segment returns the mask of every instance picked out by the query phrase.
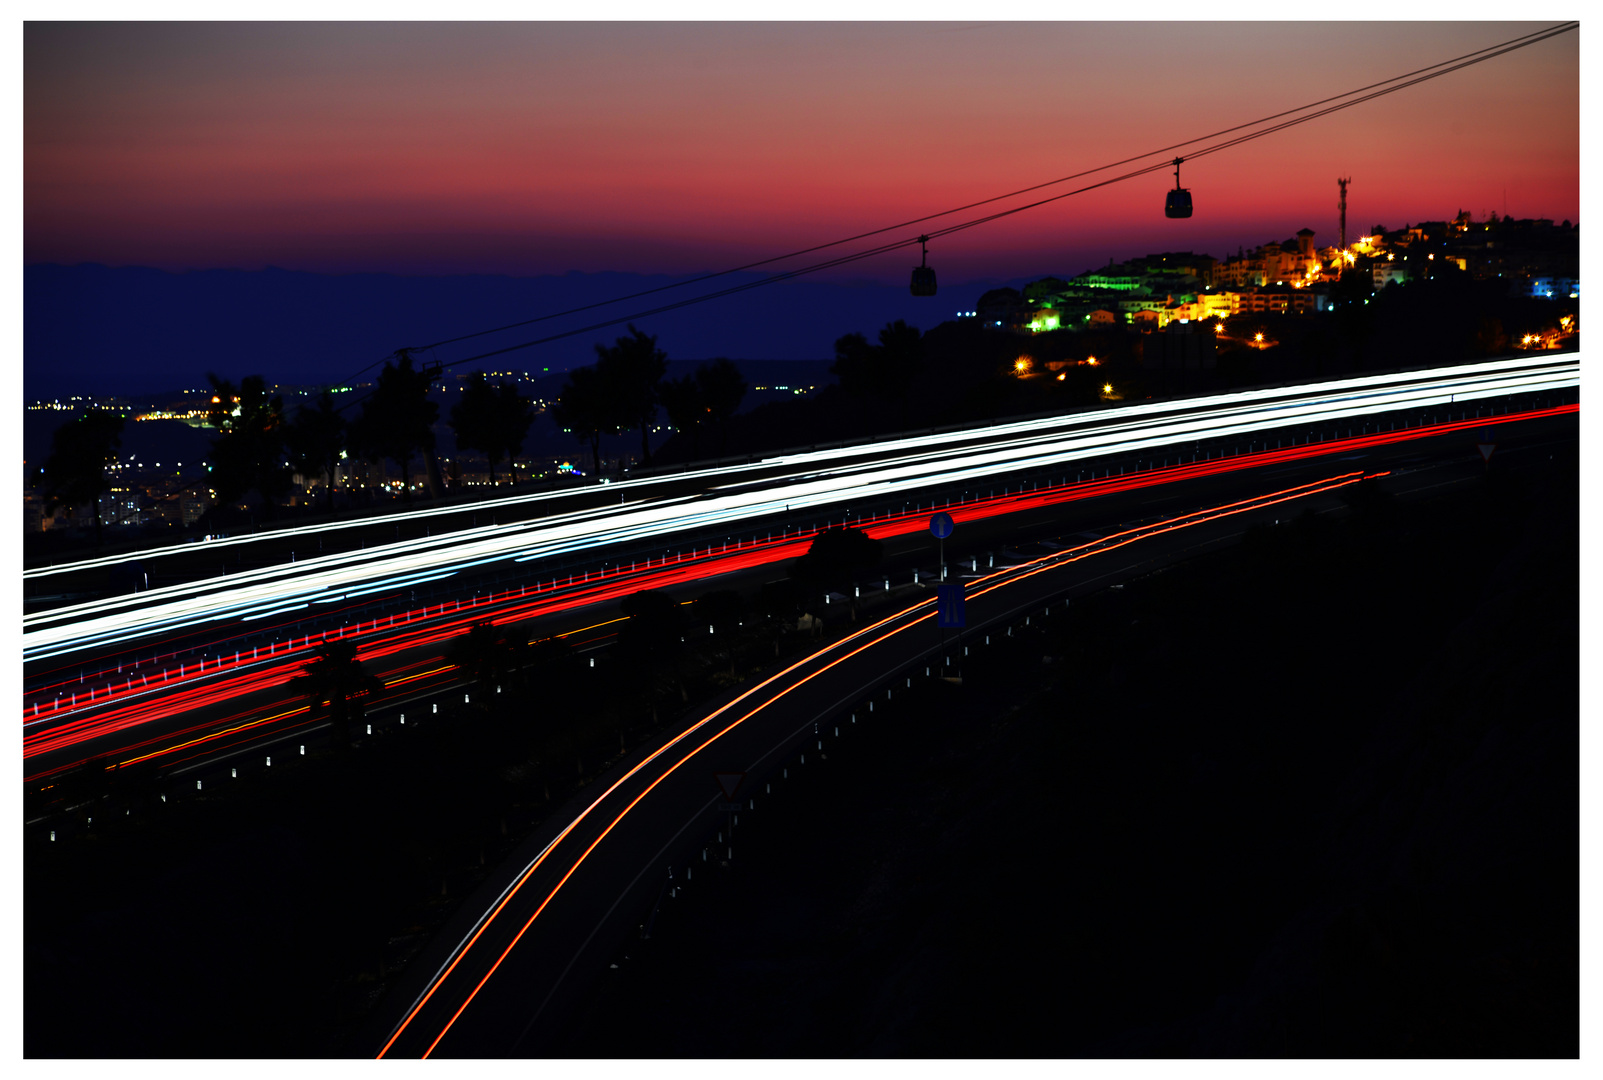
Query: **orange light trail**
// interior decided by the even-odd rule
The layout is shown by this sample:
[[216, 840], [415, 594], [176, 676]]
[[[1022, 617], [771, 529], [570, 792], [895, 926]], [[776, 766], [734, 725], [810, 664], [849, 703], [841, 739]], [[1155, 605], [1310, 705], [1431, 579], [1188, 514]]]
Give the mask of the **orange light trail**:
[[[382, 1058], [484, 933], [544, 861], [601, 802], [663, 753], [742, 701], [805, 664], [934, 603], [934, 598], [928, 597], [794, 663], [691, 726], [627, 772], [578, 815], [525, 870], [421, 998], [417, 1001], [376, 1057]], [[1003, 578], [972, 595], [979, 596], [1032, 576], [1102, 552], [1123, 547], [1145, 537], [1340, 488], [1366, 478], [1361, 470], [1128, 530], [983, 576], [975, 584]], [[846, 660], [933, 617], [931, 610], [832, 660], [725, 726], [678, 760], [635, 796], [584, 850], [509, 943], [422, 1054], [427, 1058], [555, 896], [600, 843], [644, 797], [702, 750], [770, 705]], [[1113, 545], [1105, 542], [1115, 537], [1126, 537]], [[1035, 568], [1018, 574], [1021, 567]]]
[[128, 767], [162, 754], [171, 753], [229, 734], [259, 726], [263, 724], [310, 711], [310, 705], [246, 723], [174, 746], [159, 751], [155, 751], [138, 757], [118, 762], [118, 767]]

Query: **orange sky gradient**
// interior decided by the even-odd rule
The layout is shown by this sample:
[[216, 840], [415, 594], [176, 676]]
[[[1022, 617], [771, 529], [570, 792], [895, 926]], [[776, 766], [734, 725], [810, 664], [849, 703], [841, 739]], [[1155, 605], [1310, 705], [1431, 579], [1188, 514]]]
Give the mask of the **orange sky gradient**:
[[[678, 273], [718, 269], [975, 200], [1187, 139], [1474, 50], [1551, 23], [1014, 23], [28, 24], [24, 32], [24, 261], [187, 268], [275, 266], [329, 272], [536, 274], [608, 270]], [[1220, 254], [1313, 227], [1322, 245], [1336, 241], [1336, 176], [1351, 175], [1349, 232], [1453, 215], [1458, 209], [1579, 220], [1579, 40], [1575, 33], [1182, 167], [1197, 216], [1173, 222], [1161, 215], [1168, 174], [1143, 177], [952, 237], [931, 248], [944, 281], [1080, 271], [1115, 256], [1188, 249]], [[835, 273], [890, 281], [906, 275], [904, 250]]]

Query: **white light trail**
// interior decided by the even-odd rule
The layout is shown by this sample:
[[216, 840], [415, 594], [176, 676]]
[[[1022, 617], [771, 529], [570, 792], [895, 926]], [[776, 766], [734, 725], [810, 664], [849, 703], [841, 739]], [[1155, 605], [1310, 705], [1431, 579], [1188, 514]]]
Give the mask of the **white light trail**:
[[[225, 618], [256, 618], [292, 607], [396, 590], [449, 576], [470, 567], [508, 560], [524, 562], [722, 527], [783, 513], [826, 509], [1011, 473], [1190, 442], [1518, 393], [1579, 386], [1579, 356], [1562, 354], [1284, 388], [1248, 391], [1178, 402], [1151, 403], [776, 457], [748, 465], [671, 476], [676, 483], [692, 477], [719, 480], [760, 471], [765, 474], [711, 486], [702, 494], [644, 499], [520, 522], [457, 530], [440, 536], [409, 540], [52, 609], [24, 617], [24, 659], [37, 660]], [[495, 500], [490, 505], [528, 504], [552, 496], [538, 495]], [[644, 478], [613, 486], [644, 488], [664, 481]], [[396, 517], [426, 516], [442, 511], [412, 511]], [[73, 564], [80, 569], [106, 561]]]

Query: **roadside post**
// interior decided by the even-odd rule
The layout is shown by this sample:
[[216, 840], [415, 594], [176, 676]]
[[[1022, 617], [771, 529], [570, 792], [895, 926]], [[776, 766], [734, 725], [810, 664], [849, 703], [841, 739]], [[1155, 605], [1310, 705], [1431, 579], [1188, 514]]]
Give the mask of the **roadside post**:
[[955, 526], [954, 520], [949, 513], [942, 511], [932, 515], [929, 522], [929, 528], [940, 544], [940, 563], [939, 582], [937, 586], [937, 624], [940, 634], [939, 646], [942, 656], [942, 678], [946, 678], [946, 629], [951, 628], [961, 629], [964, 625], [963, 598], [963, 582], [948, 583], [946, 566], [944, 558], [944, 540], [953, 533]]
[[944, 582], [946, 578], [946, 565], [944, 561], [944, 539], [953, 534], [955, 525], [952, 517], [947, 512], [937, 512], [931, 516], [929, 524], [930, 531], [939, 541], [940, 575], [940, 581]]
[[[966, 625], [964, 598], [965, 583], [960, 581], [940, 584], [937, 593], [937, 624], [941, 632], [941, 643], [943, 666], [943, 678], [952, 678], [945, 674], [947, 662], [945, 633], [948, 628], [960, 630]], [[959, 674], [955, 677], [957, 681], [961, 682], [961, 667], [959, 667]], [[961, 631], [957, 637], [961, 643]]]
[[718, 810], [729, 815], [729, 850], [732, 856], [733, 832], [736, 814], [739, 809], [739, 804], [736, 800], [736, 795], [747, 774], [743, 772], [717, 772], [715, 777], [725, 798], [716, 805]]

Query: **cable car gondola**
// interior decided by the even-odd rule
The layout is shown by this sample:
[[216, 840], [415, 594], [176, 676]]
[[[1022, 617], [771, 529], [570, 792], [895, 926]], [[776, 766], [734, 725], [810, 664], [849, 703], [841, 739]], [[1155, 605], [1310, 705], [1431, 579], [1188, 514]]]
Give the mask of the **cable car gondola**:
[[1176, 187], [1167, 193], [1165, 212], [1167, 218], [1188, 218], [1192, 216], [1193, 209], [1191, 195], [1188, 189], [1180, 187], [1179, 176], [1179, 168], [1184, 158], [1176, 158], [1173, 162], [1175, 170]]
[[911, 296], [934, 296], [937, 292], [936, 274], [933, 268], [927, 266], [927, 236], [920, 236], [919, 241], [923, 248], [923, 253], [920, 266], [912, 269], [910, 288]]

